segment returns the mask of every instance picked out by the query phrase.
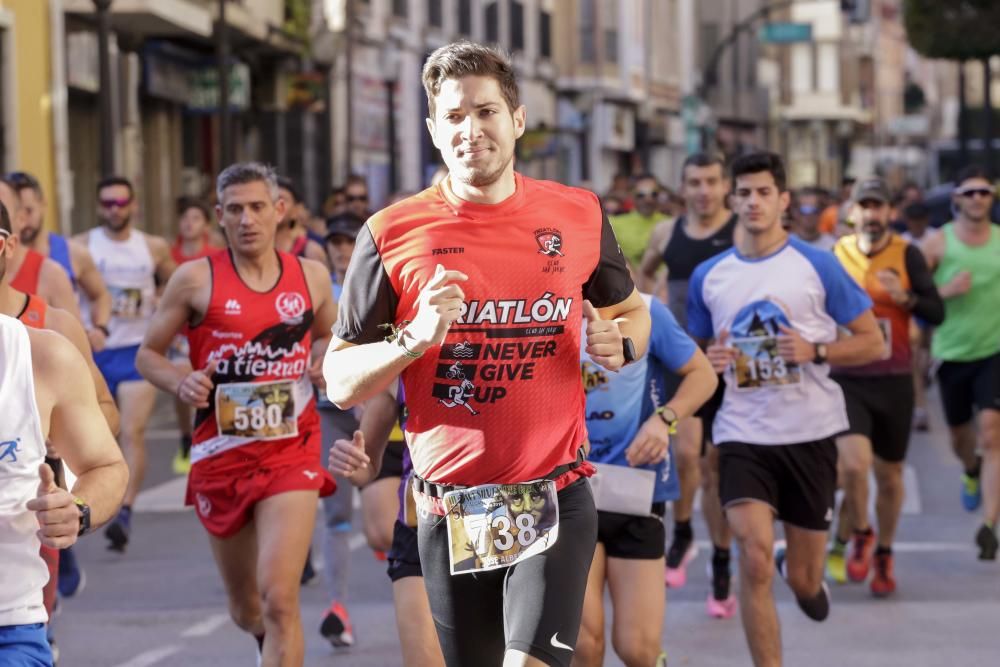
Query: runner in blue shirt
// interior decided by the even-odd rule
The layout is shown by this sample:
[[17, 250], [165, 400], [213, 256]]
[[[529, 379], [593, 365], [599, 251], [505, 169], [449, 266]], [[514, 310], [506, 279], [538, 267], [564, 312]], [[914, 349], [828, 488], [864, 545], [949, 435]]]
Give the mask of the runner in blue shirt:
[[[592, 481], [598, 513], [598, 540], [588, 579], [581, 629], [573, 665], [602, 665], [604, 657], [603, 601], [605, 581], [610, 587], [614, 613], [612, 635], [616, 653], [626, 664], [665, 665], [666, 656], [661, 651], [661, 632], [665, 610], [663, 584], [665, 531], [662, 519], [667, 502], [680, 496], [676, 470], [669, 450], [670, 434], [675, 432], [677, 420], [691, 416], [714, 393], [718, 380], [707, 358], [679, 325], [665, 305], [644, 294], [652, 322], [648, 355], [612, 374], [591, 360], [585, 349], [581, 349], [581, 364], [587, 400], [586, 410], [590, 447], [589, 459], [599, 469]], [[681, 376], [682, 380], [674, 396], [667, 396], [667, 372]]]

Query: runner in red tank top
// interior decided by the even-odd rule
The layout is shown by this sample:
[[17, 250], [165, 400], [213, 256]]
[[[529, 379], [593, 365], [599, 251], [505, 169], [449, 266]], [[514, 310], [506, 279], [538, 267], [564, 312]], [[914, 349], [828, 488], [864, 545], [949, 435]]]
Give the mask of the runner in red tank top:
[[[304, 652], [298, 601], [301, 570], [311, 538], [318, 497], [333, 492], [333, 480], [320, 464], [320, 431], [311, 382], [322, 382], [321, 353], [337, 314], [325, 266], [274, 250], [275, 229], [284, 212], [273, 170], [253, 162], [231, 165], [217, 178], [218, 214], [231, 248], [180, 266], [168, 282], [135, 363], [151, 383], [197, 408], [187, 497], [210, 536], [213, 552], [229, 596], [229, 607], [235, 622], [258, 640], [266, 664], [301, 664]], [[164, 356], [172, 338], [187, 324], [195, 372], [184, 374]], [[314, 362], [310, 350], [320, 350]]]
[[[423, 80], [429, 103], [428, 129], [450, 172], [446, 181], [374, 215], [359, 235], [340, 301], [340, 322], [325, 365], [330, 400], [345, 408], [372, 397], [402, 374], [409, 413], [406, 434], [413, 461], [417, 502], [425, 511], [417, 522], [421, 566], [444, 657], [449, 665], [496, 664], [569, 665], [577, 638], [588, 571], [596, 543], [596, 510], [585, 477], [593, 470], [579, 461], [586, 438], [583, 389], [579, 369], [582, 317], [587, 316], [586, 345], [592, 359], [612, 372], [645, 352], [650, 326], [649, 312], [632, 283], [611, 227], [592, 193], [514, 174], [514, 143], [524, 132], [526, 119], [511, 64], [502, 54], [477, 44], [459, 43], [439, 48], [424, 65]], [[335, 472], [351, 476], [371, 462], [359, 437], [336, 442], [329, 461]]]
[[[177, 265], [207, 256], [219, 251], [221, 247], [210, 243], [210, 226], [211, 214], [208, 205], [201, 201], [193, 198], [182, 198], [178, 205], [178, 235], [170, 250], [172, 258]], [[191, 407], [175, 395], [174, 404], [181, 436], [178, 450], [172, 462], [173, 473], [180, 475], [190, 472], [190, 454], [193, 432], [193, 413]], [[172, 343], [167, 356], [185, 373], [189, 373], [193, 370], [190, 359], [190, 348], [187, 337], [188, 329], [186, 325]]]

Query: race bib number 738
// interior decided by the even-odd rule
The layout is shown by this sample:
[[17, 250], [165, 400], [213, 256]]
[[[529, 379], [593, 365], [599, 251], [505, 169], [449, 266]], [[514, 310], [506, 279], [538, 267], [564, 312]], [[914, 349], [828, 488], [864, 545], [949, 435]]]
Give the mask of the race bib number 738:
[[558, 500], [554, 483], [551, 479], [515, 484], [489, 484], [448, 492], [444, 497], [449, 543], [451, 574], [480, 572], [507, 567], [543, 552], [553, 545], [558, 537]]

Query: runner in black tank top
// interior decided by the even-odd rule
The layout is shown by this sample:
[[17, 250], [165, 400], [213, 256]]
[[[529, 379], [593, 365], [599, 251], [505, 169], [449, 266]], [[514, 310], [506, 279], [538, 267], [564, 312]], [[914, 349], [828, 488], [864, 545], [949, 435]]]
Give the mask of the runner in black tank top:
[[[681, 193], [685, 200], [688, 217], [660, 224], [654, 231], [640, 268], [643, 290], [660, 294], [656, 273], [663, 262], [667, 267], [667, 295], [669, 306], [676, 319], [686, 328], [686, 310], [688, 282], [696, 266], [733, 246], [737, 218], [726, 209], [725, 198], [729, 188], [723, 161], [714, 155], [694, 154], [686, 159], [682, 169]], [[736, 612], [736, 601], [730, 591], [730, 535], [718, 501], [717, 458], [712, 448], [705, 449], [706, 442], [711, 441], [711, 425], [723, 395], [719, 391], [693, 418], [681, 420], [676, 437], [671, 444], [677, 467], [682, 496], [673, 504], [674, 532], [667, 558], [666, 582], [669, 587], [678, 588], [686, 583], [686, 566], [696, 554], [691, 523], [694, 496], [699, 486], [703, 488], [703, 512], [714, 547], [712, 559], [712, 589], [706, 600], [706, 611], [711, 617], [728, 618]], [[701, 459], [707, 450], [707, 473], [702, 481]], [[672, 378], [676, 386], [665, 388], [668, 395], [676, 390], [679, 379]], [[703, 238], [693, 238], [688, 232], [700, 233], [711, 232]]]
[[668, 270], [667, 283], [670, 309], [681, 325], [686, 328], [686, 303], [689, 279], [695, 269], [699, 264], [732, 247], [737, 216], [733, 214], [723, 226], [706, 238], [696, 239], [689, 236], [684, 229], [687, 221], [684, 217], [677, 220], [662, 256]]

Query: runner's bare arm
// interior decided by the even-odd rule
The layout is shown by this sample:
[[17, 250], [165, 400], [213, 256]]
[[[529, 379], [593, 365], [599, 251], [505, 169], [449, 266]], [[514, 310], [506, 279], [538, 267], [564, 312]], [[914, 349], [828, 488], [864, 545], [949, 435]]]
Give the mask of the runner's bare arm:
[[177, 267], [170, 252], [169, 244], [162, 237], [147, 235], [148, 245], [153, 259], [157, 281], [159, 285], [165, 285]]
[[106, 327], [110, 319], [112, 302], [110, 294], [97, 267], [89, 250], [78, 242], [70, 240], [68, 244], [70, 249], [72, 263], [75, 268], [76, 278], [90, 305], [91, 320], [95, 326], [100, 325]]
[[417, 313], [401, 335], [406, 347], [400, 344], [398, 337], [395, 342], [381, 341], [357, 345], [333, 337], [324, 362], [324, 372], [329, 400], [345, 410], [367, 400], [388, 386], [411, 363], [428, 349], [441, 344], [451, 323], [460, 317], [464, 294], [460, 286], [469, 277], [458, 271], [450, 271], [439, 265], [434, 274], [423, 287], [417, 300]]
[[65, 310], [78, 319], [81, 319], [78, 303], [68, 276], [64, 268], [52, 260], [47, 258], [43, 261], [39, 274], [39, 295], [51, 306]]
[[145, 378], [159, 388], [176, 396], [178, 388], [187, 375], [183, 370], [167, 359], [166, 353], [173, 339], [185, 323], [202, 314], [207, 307], [208, 293], [211, 289], [210, 270], [207, 258], [183, 263], [168, 281], [156, 309], [153, 314], [143, 342], [136, 356], [136, 367]]
[[[124, 495], [129, 473], [120, 449], [97, 404], [96, 393], [88, 377], [86, 362], [70, 342], [56, 332], [29, 329], [38, 403], [47, 437], [77, 478], [71, 493], [90, 505], [92, 529], [108, 521], [116, 512]], [[58, 493], [34, 500], [50, 506], [41, 509], [55, 511]], [[66, 382], [68, 377], [75, 381]]]
[[95, 385], [98, 403], [112, 434], [117, 436], [120, 429], [120, 415], [103, 375], [94, 361], [87, 335], [80, 321], [67, 312], [61, 309], [50, 307], [46, 314], [46, 327], [64, 336], [80, 351], [88, 365], [91, 377]]
[[[827, 363], [836, 366], [859, 366], [878, 360], [884, 351], [885, 343], [873, 312], [869, 309], [845, 326], [852, 333], [827, 344]], [[779, 352], [786, 360], [796, 363], [808, 363], [815, 358], [816, 345], [803, 339], [797, 331], [784, 325], [779, 325], [785, 335], [778, 337]], [[790, 351], [793, 345], [796, 351], [793, 355]]]
[[328, 464], [334, 473], [344, 476], [356, 486], [363, 487], [372, 481], [381, 469], [382, 460], [390, 435], [398, 417], [398, 406], [396, 398], [388, 388], [365, 402], [359, 426], [363, 436], [364, 451], [357, 449], [352, 441], [337, 441], [332, 448]]
[[718, 385], [718, 378], [710, 362], [704, 352], [699, 347], [691, 357], [676, 373], [682, 380], [673, 397], [666, 403], [674, 412], [679, 419], [692, 416], [714, 393]]
[[337, 316], [337, 304], [334, 299], [328, 269], [320, 263], [304, 258], [301, 262], [313, 306], [314, 320], [312, 330], [313, 343], [310, 370], [310, 380], [321, 390], [325, 390], [325, 383], [322, 370], [324, 355], [332, 335], [331, 331]]
[[917, 244], [919, 248], [923, 253], [928, 267], [932, 272], [936, 269], [945, 250], [945, 235], [942, 233], [929, 234], [924, 240]]
[[666, 267], [663, 261], [663, 253], [678, 218], [671, 218], [657, 224], [652, 233], [648, 244], [641, 259], [636, 278], [637, 285], [641, 292], [651, 293], [656, 289], [657, 273], [661, 265], [665, 267], [665, 271], [669, 272], [669, 267]]

